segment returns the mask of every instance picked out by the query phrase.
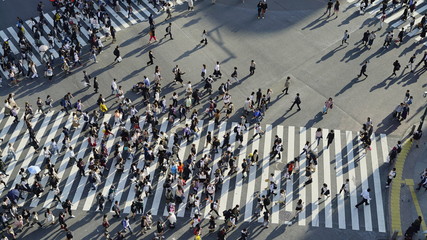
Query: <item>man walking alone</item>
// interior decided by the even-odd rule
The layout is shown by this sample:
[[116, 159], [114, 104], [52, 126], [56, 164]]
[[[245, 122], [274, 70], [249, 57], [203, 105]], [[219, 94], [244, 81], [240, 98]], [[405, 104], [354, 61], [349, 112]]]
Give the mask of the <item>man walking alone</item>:
[[366, 79], [368, 76], [366, 73], [368, 61], [365, 61], [361, 68], [360, 73], [357, 77], [358, 78], [359, 78], [363, 75], [364, 75]]

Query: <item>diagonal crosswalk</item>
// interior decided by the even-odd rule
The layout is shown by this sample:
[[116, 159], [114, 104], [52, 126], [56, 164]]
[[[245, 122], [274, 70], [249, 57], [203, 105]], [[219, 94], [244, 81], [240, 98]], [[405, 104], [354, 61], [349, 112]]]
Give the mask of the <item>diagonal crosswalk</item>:
[[[197, 153], [196, 161], [206, 154], [211, 154], [212, 180], [222, 153], [221, 149], [217, 155], [206, 148], [206, 136], [208, 131], [222, 140], [226, 132], [230, 133], [230, 142], [236, 159], [237, 173], [225, 176], [222, 188], [216, 191], [213, 198], [220, 201], [220, 213], [239, 204], [241, 211], [240, 221], [251, 221], [255, 212], [257, 196], [267, 195], [271, 173], [277, 185], [276, 194], [282, 189], [286, 191], [286, 204], [273, 204], [279, 200], [279, 194], [272, 197], [271, 214], [271, 223], [278, 224], [286, 223], [306, 226], [386, 232], [384, 203], [386, 195], [384, 191], [385, 168], [389, 168], [386, 162], [389, 149], [387, 135], [372, 135], [372, 150], [365, 151], [358, 138], [357, 132], [335, 130], [335, 141], [327, 148], [327, 135], [330, 129], [323, 129], [323, 138], [317, 146], [314, 128], [264, 124], [265, 134], [252, 138], [256, 131], [251, 127], [243, 131], [243, 140], [241, 148], [235, 138], [234, 127], [238, 123], [222, 121], [217, 127], [212, 120], [199, 120], [199, 137], [181, 141], [179, 153], [180, 159], [188, 159], [193, 143]], [[130, 213], [130, 206], [135, 197], [134, 180], [130, 168], [133, 162], [141, 169], [144, 165], [144, 155], [140, 150], [136, 152], [125, 161], [124, 172], [115, 171], [113, 155], [109, 154], [107, 166], [103, 173], [102, 182], [92, 191], [87, 176], [80, 176], [76, 163], [70, 161], [69, 151], [63, 151], [59, 154], [52, 156], [51, 161], [58, 170], [59, 187], [62, 192], [60, 200], [71, 199], [73, 210], [97, 211], [96, 195], [100, 192], [106, 197], [111, 186], [115, 185], [117, 189], [114, 200], [118, 201], [126, 214]], [[27, 144], [29, 137], [23, 120], [13, 124], [13, 119], [0, 112], [0, 137], [4, 138], [3, 147], [7, 153], [6, 143], [12, 143], [16, 150], [18, 161], [12, 161], [3, 157], [8, 165], [6, 172], [11, 176], [4, 179], [10, 188], [21, 180], [18, 174], [19, 169], [34, 165], [43, 166], [44, 159], [43, 150], [39, 154]], [[32, 121], [41, 148], [49, 146], [52, 139], [58, 142], [58, 147], [62, 148], [62, 127], [71, 128], [73, 117], [62, 112], [50, 112], [45, 115], [36, 114]], [[167, 215], [167, 207], [165, 201], [164, 188], [165, 176], [160, 174], [156, 157], [148, 169], [148, 176], [154, 189], [152, 194], [144, 199], [144, 212], [150, 210], [153, 215]], [[73, 147], [77, 158], [84, 158], [87, 170], [92, 152], [88, 143], [88, 135], [81, 129], [83, 122], [79, 126], [71, 131], [69, 146]], [[54, 194], [48, 186], [38, 199], [30, 193], [18, 204], [25, 207], [62, 208], [61, 204], [56, 204], [53, 200]], [[305, 187], [305, 170], [308, 163], [305, 153], [300, 154], [307, 140], [312, 144], [311, 148], [318, 154], [318, 165], [312, 174], [313, 182]], [[180, 130], [186, 122], [177, 122], [171, 123], [165, 118], [159, 120], [159, 130], [168, 134], [168, 151], [172, 150], [174, 132], [181, 134]], [[187, 184], [184, 188], [185, 201], [177, 207], [177, 217], [190, 217], [195, 210], [187, 207], [187, 200], [191, 191], [191, 181], [198, 174], [197, 169], [192, 172]], [[106, 141], [107, 151], [111, 153], [114, 145], [118, 143], [123, 147], [119, 137], [124, 129], [131, 129], [130, 119], [126, 118], [123, 126], [113, 126], [112, 135]], [[247, 156], [256, 150], [259, 154], [259, 166], [250, 166], [247, 177], [242, 178], [241, 164]], [[275, 135], [283, 139], [283, 149], [281, 159], [269, 159]], [[370, 205], [358, 209], [353, 206], [360, 200], [361, 191], [368, 188], [372, 189]], [[296, 158], [298, 159], [295, 173], [287, 180], [285, 176], [286, 164]], [[346, 178], [350, 180], [350, 196], [337, 195]], [[325, 182], [331, 191], [330, 197], [319, 201], [320, 189]], [[291, 222], [298, 199], [302, 199], [305, 207], [296, 217], [296, 222]], [[202, 202], [200, 213], [203, 217], [209, 217], [210, 204]], [[107, 113], [99, 122], [108, 122], [113, 125], [114, 117]], [[207, 197], [201, 187], [196, 193], [202, 201]], [[140, 124], [143, 129], [149, 129], [144, 117], [141, 117]], [[49, 177], [44, 175], [41, 182], [43, 186], [47, 185]], [[98, 144], [103, 138], [102, 127], [98, 136]], [[3, 188], [0, 195], [5, 196], [8, 192]], [[28, 181], [31, 185], [35, 178], [31, 176]], [[105, 209], [110, 212], [109, 202]]]
[[[425, 46], [427, 43], [420, 36], [421, 30], [423, 29], [417, 27], [421, 20], [427, 13], [427, 1], [423, 0], [417, 0], [416, 3], [416, 7], [413, 13], [408, 12], [408, 16], [406, 20], [402, 20], [402, 16], [405, 10], [405, 5], [397, 4], [395, 9], [390, 2], [386, 11], [386, 17], [384, 21], [387, 24], [397, 31], [400, 31], [403, 27], [406, 32], [406, 37], [414, 37], [415, 41], [420, 42], [421, 40]], [[366, 12], [373, 17], [380, 19], [382, 15], [381, 10], [382, 6], [381, 1], [377, 0], [372, 4], [370, 4], [367, 8]], [[411, 14], [415, 18], [415, 22], [413, 27], [410, 31], [410, 18]], [[352, 2], [351, 0], [348, 2]]]
[[[132, 13], [128, 15], [128, 5], [123, 1], [118, 1], [122, 9], [117, 13], [111, 6], [106, 5], [105, 9], [111, 20], [111, 23], [117, 32], [139, 23], [146, 21], [151, 14], [155, 16], [162, 13], [146, 0], [142, 0], [140, 5], [134, 1], [131, 2]], [[40, 66], [43, 64], [42, 55], [39, 53], [37, 44], [33, 36], [31, 20], [26, 20], [23, 25], [25, 38], [27, 39], [31, 46], [31, 50], [32, 54], [29, 56], [36, 66]], [[13, 54], [18, 56], [20, 53], [18, 30], [16, 27], [12, 26], [0, 31], [0, 39], [5, 40], [9, 39], [9, 44]], [[45, 21], [40, 39], [41, 43], [48, 46], [47, 34], [49, 34], [53, 28], [56, 9], [51, 12], [43, 14]], [[89, 42], [90, 35], [88, 31], [92, 26], [90, 20], [84, 18], [80, 21], [81, 27], [79, 28], [81, 33], [76, 37], [81, 45], [82, 46], [86, 46]], [[52, 48], [48, 50], [52, 53], [54, 58], [58, 58], [59, 54], [57, 50]], [[8, 77], [8, 73], [0, 70], [0, 77], [7, 79]], [[97, 1], [92, 2], [96, 10], [101, 9]], [[62, 46], [59, 40], [55, 39], [55, 46]], [[100, 31], [96, 34], [100, 37], [104, 37], [104, 32]], [[40, 17], [35, 17], [35, 21], [39, 21]], [[77, 8], [75, 8], [76, 13], [81, 11]], [[3, 50], [0, 48], [0, 54], [3, 54]], [[24, 60], [24, 64], [26, 67], [26, 63]]]

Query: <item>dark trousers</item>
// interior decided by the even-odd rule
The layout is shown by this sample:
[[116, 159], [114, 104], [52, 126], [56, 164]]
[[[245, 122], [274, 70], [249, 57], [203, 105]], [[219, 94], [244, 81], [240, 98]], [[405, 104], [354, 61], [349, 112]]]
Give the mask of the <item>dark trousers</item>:
[[299, 103], [297, 103], [294, 101], [290, 108], [291, 111], [295, 104], [296, 104], [298, 108], [298, 110], [302, 110], [301, 109], [299, 105]]
[[364, 72], [366, 71], [361, 71], [359, 75], [357, 76], [360, 77], [363, 75], [366, 77], [369, 76]]
[[287, 87], [283, 89], [282, 92], [283, 93], [288, 94], [288, 89], [290, 88]]
[[369, 205], [368, 200], [364, 198], [362, 198], [362, 201], [357, 204], [356, 207], [358, 207], [364, 203], [366, 204], [364, 205]]
[[153, 58], [149, 58], [151, 59], [147, 62], [147, 65], [152, 65], [153, 63]]
[[170, 39], [173, 39], [172, 34], [171, 32], [167, 33], [163, 36], [165, 37], [169, 35]]

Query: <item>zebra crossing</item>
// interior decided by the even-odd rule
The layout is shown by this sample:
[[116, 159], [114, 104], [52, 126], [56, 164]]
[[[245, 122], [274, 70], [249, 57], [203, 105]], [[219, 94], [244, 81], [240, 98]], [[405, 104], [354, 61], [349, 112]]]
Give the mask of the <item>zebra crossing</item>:
[[[146, 0], [139, 0], [140, 4], [133, 1], [131, 2], [132, 12], [128, 17], [127, 4], [125, 1], [118, 1], [122, 11], [117, 12], [112, 9], [110, 5], [106, 5], [106, 9], [112, 24], [117, 32], [139, 23], [146, 21], [151, 14], [154, 16], [161, 14], [161, 12]], [[38, 47], [32, 35], [32, 20], [26, 20], [23, 25], [25, 32], [25, 36], [32, 48], [32, 53], [29, 57], [34, 62], [37, 67], [43, 65], [43, 54], [39, 52]], [[11, 26], [6, 29], [0, 30], [0, 39], [5, 40], [9, 39], [9, 44], [13, 54], [18, 56], [20, 52], [18, 32], [17, 27]], [[44, 14], [46, 22], [43, 26], [44, 35], [42, 33], [40, 39], [42, 44], [49, 46], [48, 41], [46, 38], [47, 34], [53, 29], [54, 23], [55, 10]], [[78, 40], [82, 47], [88, 45], [90, 36], [87, 30], [92, 27], [89, 19], [83, 19], [80, 21], [81, 27], [80, 29], [81, 33], [78, 37]], [[9, 73], [0, 69], [0, 77], [8, 80]], [[48, 51], [52, 54], [54, 58], [59, 58], [59, 53], [54, 49], [50, 48]], [[100, 1], [93, 1], [94, 6], [96, 10], [100, 9], [98, 5]], [[105, 35], [102, 30], [96, 34], [101, 38]], [[61, 46], [60, 42], [55, 38], [55, 46]], [[4, 55], [2, 47], [0, 48], [0, 55]], [[177, 6], [184, 3], [180, 1], [175, 3]], [[37, 21], [41, 18], [38, 17], [33, 18]], [[75, 11], [79, 12], [78, 7]], [[25, 63], [26, 71], [28, 69]]]
[[[384, 134], [372, 135], [372, 149], [366, 153], [359, 141], [357, 132], [335, 130], [335, 141], [327, 148], [327, 135], [330, 130], [322, 129], [324, 137], [316, 148], [315, 128], [265, 124], [263, 136], [252, 137], [256, 131], [250, 127], [244, 132], [242, 146], [238, 147], [233, 129], [238, 123], [222, 121], [218, 127], [210, 120], [199, 120], [199, 137], [181, 141], [179, 153], [180, 159], [186, 159], [193, 143], [197, 151], [197, 159], [212, 152], [206, 147], [206, 136], [208, 131], [221, 140], [226, 132], [230, 132], [230, 143], [233, 148], [238, 168], [248, 155], [258, 149], [260, 166], [251, 166], [246, 178], [242, 178], [241, 170], [230, 176], [225, 176], [222, 188], [217, 190], [213, 197], [220, 202], [220, 213], [237, 205], [241, 206], [241, 221], [253, 221], [257, 196], [266, 195], [268, 186], [267, 180], [272, 172], [277, 182], [277, 194], [282, 189], [286, 190], [286, 205], [272, 205], [271, 221], [275, 224], [292, 224], [291, 220], [298, 199], [302, 199], [305, 207], [296, 217], [295, 225], [306, 226], [386, 232], [384, 203], [386, 202], [384, 186], [388, 171], [387, 156], [390, 148], [388, 139]], [[141, 170], [144, 165], [143, 154], [138, 152], [126, 160], [123, 172], [115, 171], [115, 162], [109, 157], [108, 163], [103, 175], [103, 181], [92, 191], [87, 176], [80, 176], [76, 162], [70, 161], [70, 153], [65, 151], [52, 157], [51, 161], [58, 171], [61, 200], [70, 199], [73, 203], [72, 210], [97, 211], [96, 194], [101, 193], [106, 197], [111, 186], [115, 185], [117, 189], [114, 200], [118, 200], [125, 214], [130, 213], [130, 206], [135, 197], [134, 183], [130, 168], [132, 163], [136, 163]], [[42, 166], [44, 159], [43, 151], [37, 153], [28, 143], [29, 138], [22, 116], [20, 122], [13, 124], [13, 117], [4, 116], [3, 110], [0, 114], [0, 138], [4, 138], [2, 149], [6, 153], [10, 142], [15, 148], [18, 161], [14, 161], [3, 155], [2, 160], [6, 162], [8, 176], [3, 179], [9, 187], [0, 189], [0, 194], [3, 198], [11, 187], [20, 182], [21, 177], [18, 173], [20, 168], [27, 168], [32, 165]], [[36, 114], [32, 120], [41, 148], [49, 146], [51, 139], [58, 141], [58, 148], [62, 147], [63, 127], [72, 129], [70, 146], [74, 148], [76, 159], [82, 158], [87, 162], [86, 167], [87, 171], [92, 152], [88, 145], [88, 136], [82, 131], [83, 121], [78, 128], [72, 128], [72, 116], [52, 111], [44, 115]], [[157, 167], [157, 158], [149, 165], [148, 174], [153, 186], [153, 193], [144, 200], [144, 212], [151, 211], [153, 215], [162, 216], [168, 215], [163, 186], [165, 178]], [[61, 204], [53, 201], [54, 194], [48, 186], [38, 199], [29, 194], [17, 204], [24, 207], [61, 208]], [[312, 143], [312, 148], [319, 155], [317, 168], [313, 175], [313, 182], [305, 187], [305, 168], [308, 164], [305, 154], [300, 154], [307, 140]], [[165, 118], [159, 120], [160, 130], [169, 136], [168, 146], [170, 151], [173, 144], [173, 134], [180, 132], [186, 122], [177, 122], [171, 123]], [[275, 134], [283, 139], [282, 160], [270, 160], [270, 150], [273, 145]], [[284, 179], [286, 163], [299, 156], [298, 171], [288, 180]], [[361, 190], [371, 188], [371, 200], [369, 205], [359, 209], [354, 207], [360, 199]], [[120, 126], [114, 126], [112, 134], [107, 141], [107, 148], [110, 153], [114, 145], [120, 142]], [[186, 200], [177, 207], [177, 217], [190, 217], [194, 210], [186, 208]], [[318, 201], [321, 186], [325, 182], [331, 191], [331, 197]], [[346, 179], [350, 179], [350, 196], [336, 195]], [[212, 155], [212, 175], [221, 156], [221, 151]], [[210, 205], [200, 208], [200, 214], [204, 217], [209, 217]], [[114, 117], [108, 113], [103, 117], [102, 122], [114, 123]], [[183, 187], [185, 199], [189, 197], [190, 183]], [[141, 117], [140, 124], [143, 129], [151, 128], [145, 122], [145, 117]], [[49, 177], [44, 175], [42, 169], [42, 185], [46, 186]], [[131, 129], [130, 119], [124, 121], [124, 128]], [[98, 144], [102, 138], [103, 127], [100, 128]], [[203, 192], [199, 189], [197, 196], [204, 198]], [[273, 197], [273, 202], [279, 201], [279, 194]], [[34, 180], [34, 175], [27, 180], [31, 184]], [[104, 209], [111, 209], [111, 201]]]
[[[388, 24], [394, 29], [400, 31], [403, 27], [406, 32], [406, 36], [410, 37], [414, 37], [415, 41], [418, 42], [423, 41], [424, 46], [427, 46], [427, 42], [424, 42], [420, 36], [421, 30], [420, 28], [416, 27], [421, 20], [427, 12], [427, 1], [423, 0], [418, 0], [415, 9], [412, 14], [410, 12], [408, 17], [405, 21], [401, 18], [405, 10], [404, 5], [403, 7], [398, 3], [395, 9], [392, 4], [389, 4], [386, 13], [386, 17], [384, 23]], [[371, 4], [369, 5], [365, 11], [365, 14], [373, 15], [376, 19], [380, 19], [382, 15], [381, 10], [382, 4], [382, 0], [376, 0]], [[410, 27], [410, 21], [409, 21], [411, 14], [415, 19], [414, 27], [409, 31]], [[356, 0], [348, 0], [349, 3], [353, 3], [358, 9], [359, 3], [354, 4]]]

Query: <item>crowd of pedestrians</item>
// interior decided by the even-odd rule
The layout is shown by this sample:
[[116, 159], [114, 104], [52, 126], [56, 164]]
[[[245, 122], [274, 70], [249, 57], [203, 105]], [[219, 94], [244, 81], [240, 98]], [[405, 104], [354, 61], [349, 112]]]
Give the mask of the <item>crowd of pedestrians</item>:
[[[124, 239], [127, 233], [134, 234], [131, 224], [138, 220], [142, 234], [155, 227], [154, 238], [163, 239], [166, 230], [175, 228], [179, 206], [184, 203], [192, 211], [190, 225], [196, 240], [202, 237], [203, 221], [207, 221], [209, 233], [217, 232], [218, 239], [224, 239], [239, 223], [241, 206], [237, 205], [219, 213], [221, 202], [213, 196], [221, 189], [225, 177], [234, 175], [241, 169], [243, 178], [247, 177], [250, 166], [259, 167], [259, 148], [247, 156], [239, 168], [235, 151], [242, 146], [244, 132], [252, 126], [256, 133], [252, 139], [264, 137], [261, 122], [268, 112], [274, 92], [269, 88], [250, 93], [240, 104], [244, 110], [238, 114], [230, 90], [242, 81], [239, 77], [238, 68], [234, 66], [229, 78], [221, 69], [221, 64], [218, 60], [209, 71], [206, 64], [201, 64], [201, 85], [183, 79], [184, 72], [178, 64], [173, 68], [174, 82], [184, 88], [185, 94], [180, 96], [174, 91], [170, 100], [162, 93], [162, 78], [160, 66], [155, 66], [152, 82], [147, 75], [130, 90], [139, 95], [140, 103], [133, 102], [126, 95], [126, 91], [115, 79], [111, 79], [111, 92], [99, 92], [98, 78], [83, 71], [82, 76], [86, 84], [86, 90], [92, 88], [98, 94], [96, 111], [86, 111], [91, 106], [69, 93], [59, 100], [63, 112], [72, 115], [72, 128], [62, 128], [62, 150], [54, 138], [45, 146], [39, 146], [39, 139], [31, 121], [36, 113], [44, 115], [51, 111], [54, 100], [48, 95], [38, 97], [35, 111], [29, 102], [22, 107], [26, 126], [29, 133], [31, 146], [45, 158], [41, 167], [45, 174], [36, 173], [32, 183], [26, 169], [20, 169], [20, 183], [14, 186], [7, 186], [7, 182], [1, 181], [7, 188], [15, 189], [20, 194], [4, 198], [2, 205], [2, 222], [8, 236], [14, 239], [23, 228], [37, 226], [41, 228], [58, 223], [70, 240], [74, 237], [67, 224], [67, 217], [74, 218], [71, 200], [62, 198], [59, 183], [58, 169], [51, 161], [52, 156], [68, 153], [70, 161], [78, 167], [80, 176], [88, 176], [92, 191], [106, 180], [106, 171], [123, 172], [126, 161], [132, 161], [130, 172], [134, 185], [135, 197], [131, 206], [131, 215], [126, 216], [115, 198], [116, 186], [112, 185], [107, 196], [97, 193], [96, 198], [97, 210], [103, 213], [102, 225], [106, 239]], [[44, 36], [49, 38], [49, 48], [57, 50], [60, 55], [56, 60], [48, 51], [43, 51], [45, 63], [44, 76], [50, 80], [57, 79], [55, 67], [60, 67], [64, 76], [81, 66], [82, 47], [79, 41], [81, 21], [90, 21], [90, 59], [97, 63], [97, 57], [103, 50], [105, 40], [96, 34], [101, 32], [114, 43], [117, 37], [109, 15], [105, 8], [107, 3], [120, 12], [120, 4], [116, 0], [105, 2], [101, 0], [99, 9], [94, 7], [93, 2], [84, 0], [66, 1], [55, 0], [56, 11], [53, 28], [48, 28], [43, 15], [43, 2], [38, 5], [39, 19], [33, 19], [32, 35], [37, 40]], [[18, 84], [24, 77], [39, 78], [37, 69], [30, 59], [32, 53], [21, 21], [18, 17], [17, 27], [19, 32], [20, 56], [13, 55], [7, 39], [3, 43], [2, 69], [9, 72], [10, 84]], [[186, 140], [188, 144], [201, 137], [198, 125], [201, 118], [213, 119], [216, 126], [233, 116], [237, 116], [241, 121], [234, 129], [236, 146], [232, 146], [230, 131], [221, 139], [209, 132], [206, 137], [206, 147], [210, 152], [202, 157], [197, 155], [196, 147], [192, 144], [190, 154], [181, 160], [178, 153], [182, 142]], [[291, 179], [291, 174], [304, 173], [304, 187], [313, 182], [312, 175], [316, 170], [318, 155], [317, 148], [321, 145], [322, 129], [316, 130], [316, 143], [307, 142], [299, 155], [287, 163], [284, 169], [286, 179]], [[151, 168], [159, 169], [166, 179], [164, 184], [168, 215], [166, 220], [155, 220], [150, 211], [144, 210], [144, 200], [153, 194], [153, 181], [150, 177]], [[282, 206], [286, 203], [286, 190], [276, 191], [278, 182], [272, 173], [267, 180], [268, 184], [267, 194], [256, 196], [256, 209], [253, 218], [263, 217], [263, 227], [268, 228], [273, 205], [278, 204]], [[43, 214], [44, 221], [39, 220], [38, 212], [17, 207], [17, 202], [27, 195], [37, 199], [47, 188], [55, 193], [54, 200], [64, 208], [56, 216], [47, 208]], [[80, 127], [87, 135], [88, 146], [91, 150], [91, 156], [77, 159], [70, 139], [73, 131]], [[168, 145], [170, 136], [160, 130], [160, 117], [164, 114], [171, 123], [178, 121], [184, 126], [182, 131], [174, 134], [171, 149]], [[287, 76], [280, 95], [293, 95], [288, 112], [295, 107], [301, 111], [303, 95], [291, 91], [292, 79]], [[359, 135], [365, 153], [370, 150], [373, 122], [368, 117]], [[408, 90], [404, 100], [396, 109], [392, 116], [401, 121], [407, 118], [413, 99]], [[5, 101], [5, 113], [14, 118], [14, 122], [19, 122], [20, 108], [11, 93]], [[106, 213], [105, 205], [107, 201], [111, 202], [114, 218], [119, 218], [122, 230], [110, 236], [111, 217]], [[270, 161], [282, 158], [283, 150], [282, 139], [275, 135], [274, 144], [270, 152]], [[339, 16], [340, 2], [329, 0], [325, 14]], [[166, 20], [171, 20], [171, 5], [165, 1], [153, 1], [153, 6], [168, 13]], [[156, 24], [152, 14], [149, 18], [149, 42], [156, 41]], [[370, 188], [362, 190], [361, 200], [355, 207], [370, 203]], [[333, 195], [325, 182], [320, 189], [319, 201]], [[258, 18], [264, 18], [268, 3], [264, 0], [258, 3]], [[334, 106], [333, 98], [328, 98], [320, 111], [326, 115]], [[298, 199], [291, 224], [307, 204]], [[9, 144], [6, 158], [11, 161], [18, 161], [13, 146]], [[363, 40], [367, 46], [371, 46], [376, 33], [367, 31]], [[248, 76], [256, 74], [256, 60], [248, 60]], [[349, 195], [350, 189], [348, 178], [337, 194]], [[115, 64], [123, 61], [119, 46], [114, 46]], [[172, 23], [168, 22], [164, 37], [173, 40]], [[387, 189], [397, 172], [393, 167], [384, 184]], [[155, 51], [149, 50], [147, 65], [155, 65]], [[106, 112], [114, 114], [114, 123], [101, 121]], [[203, 220], [200, 212], [203, 207], [210, 207], [209, 216]], [[248, 239], [250, 232], [245, 228], [240, 231], [240, 240]], [[208, 33], [204, 29], [200, 45], [208, 45]], [[0, 161], [0, 179], [6, 175], [5, 162]], [[327, 134], [327, 149], [334, 140], [334, 131]], [[110, 149], [106, 146], [110, 138], [117, 138], [116, 144]], [[368, 61], [365, 61], [358, 77], [366, 74]], [[299, 162], [304, 156], [307, 162], [305, 169], [299, 169]], [[186, 184], [191, 186], [188, 198], [183, 197]], [[349, 34], [346, 29], [342, 43], [348, 45]], [[109, 107], [106, 98], [112, 96], [116, 102]], [[188, 0], [188, 11], [194, 11], [194, 2]], [[220, 155], [218, 163], [213, 166], [213, 157], [216, 153]], [[201, 112], [195, 107], [203, 104], [203, 99], [206, 103]], [[224, 217], [223, 225], [217, 224], [218, 217]], [[400, 141], [396, 147], [396, 156], [401, 150]], [[393, 75], [401, 68], [394, 64]], [[419, 131], [414, 137], [415, 142], [421, 138]], [[131, 0], [127, 0], [129, 5], [128, 12], [132, 13]], [[46, 186], [41, 183], [43, 178], [48, 178]], [[138, 169], [139, 161], [144, 161], [143, 167]], [[279, 195], [279, 201], [272, 201], [275, 195]], [[125, 127], [126, 120], [130, 120], [130, 127]], [[415, 55], [409, 64], [411, 71]], [[396, 157], [390, 152], [390, 162]], [[117, 135], [113, 134], [113, 128], [118, 128]], [[365, 7], [369, 5], [369, 1], [362, 1]], [[427, 180], [419, 185], [427, 187]], [[214, 90], [213, 84], [218, 84], [218, 89]], [[222, 84], [215, 82], [223, 78]], [[141, 118], [146, 119], [141, 126]], [[134, 220], [139, 214], [141, 219]], [[384, 46], [390, 46], [389, 40]]]

